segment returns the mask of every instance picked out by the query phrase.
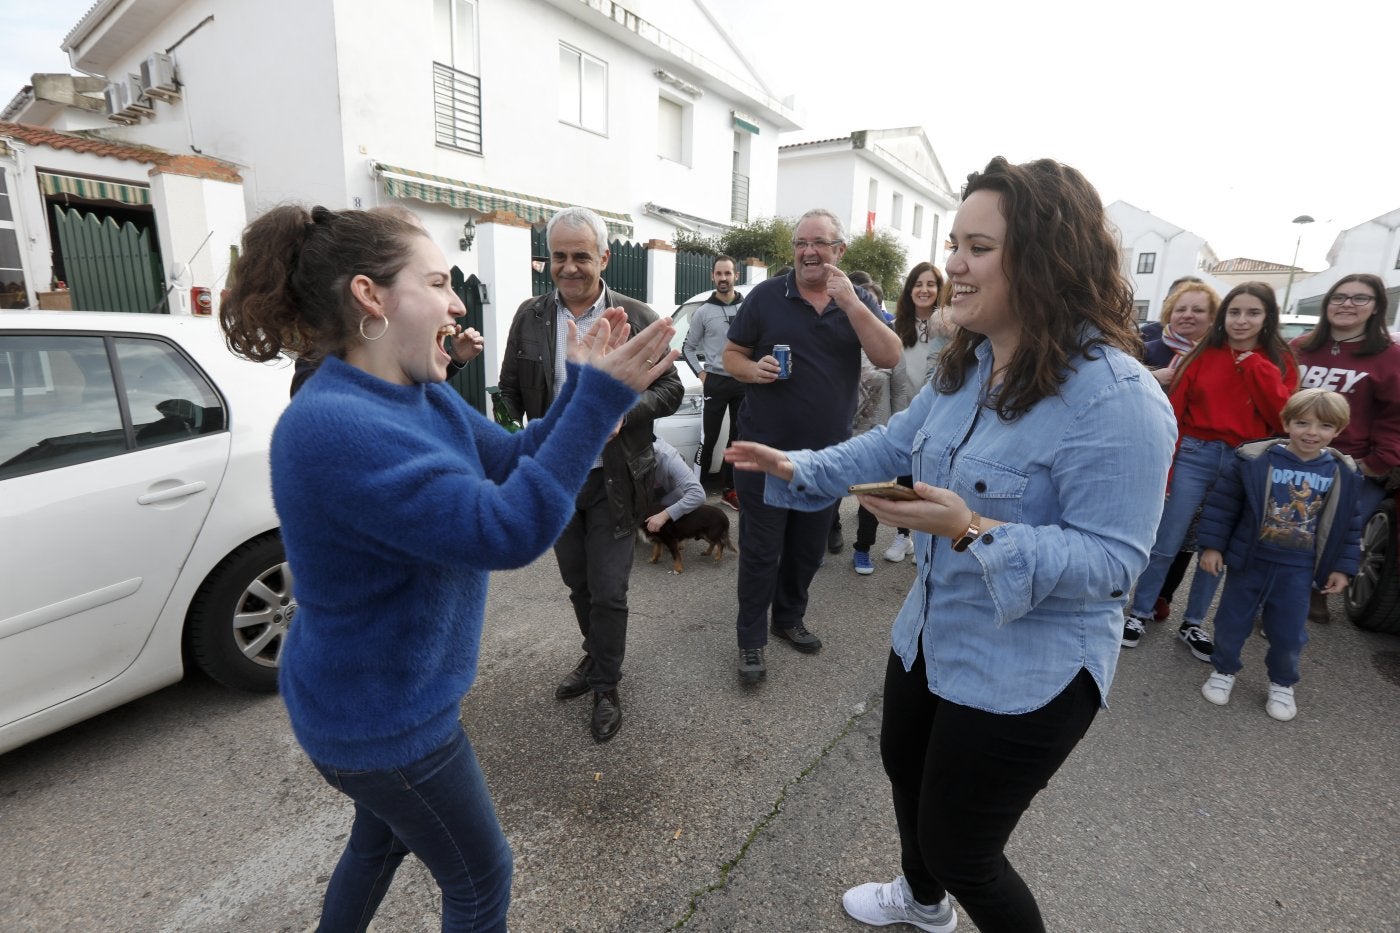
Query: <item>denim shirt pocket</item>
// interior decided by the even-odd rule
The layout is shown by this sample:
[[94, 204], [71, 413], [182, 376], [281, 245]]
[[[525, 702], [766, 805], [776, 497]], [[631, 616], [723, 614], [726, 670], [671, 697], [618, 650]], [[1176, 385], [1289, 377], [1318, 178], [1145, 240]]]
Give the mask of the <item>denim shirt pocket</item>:
[[982, 515], [1005, 522], [1019, 522], [1023, 520], [1024, 498], [1029, 480], [1028, 474], [1003, 464], [966, 453], [958, 459], [955, 467], [953, 488], [973, 510]]

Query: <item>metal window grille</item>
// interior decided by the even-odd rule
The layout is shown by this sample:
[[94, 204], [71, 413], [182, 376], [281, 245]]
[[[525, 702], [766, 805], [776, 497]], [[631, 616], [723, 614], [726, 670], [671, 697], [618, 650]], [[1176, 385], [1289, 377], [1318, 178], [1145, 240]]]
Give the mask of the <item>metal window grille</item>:
[[738, 223], [746, 223], [749, 218], [749, 176], [735, 172], [732, 177], [731, 200], [731, 221]]
[[481, 94], [479, 78], [446, 65], [434, 62], [434, 98], [436, 141], [438, 145], [461, 150], [478, 155], [482, 153]]

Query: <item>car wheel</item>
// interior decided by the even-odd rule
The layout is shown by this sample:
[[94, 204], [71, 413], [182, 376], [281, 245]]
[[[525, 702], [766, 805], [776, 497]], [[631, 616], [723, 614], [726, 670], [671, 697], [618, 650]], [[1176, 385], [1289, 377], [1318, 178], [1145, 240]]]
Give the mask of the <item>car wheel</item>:
[[1360, 565], [1345, 593], [1345, 606], [1348, 617], [1354, 624], [1363, 629], [1400, 635], [1400, 572], [1397, 568], [1397, 551], [1395, 539], [1395, 503], [1387, 499], [1368, 521], [1363, 529]]
[[277, 690], [277, 676], [284, 640], [296, 610], [296, 602], [292, 592], [292, 579], [279, 535], [274, 534], [246, 543], [227, 556], [209, 575], [191, 603], [185, 630], [190, 656], [212, 679], [232, 688], [262, 693]]

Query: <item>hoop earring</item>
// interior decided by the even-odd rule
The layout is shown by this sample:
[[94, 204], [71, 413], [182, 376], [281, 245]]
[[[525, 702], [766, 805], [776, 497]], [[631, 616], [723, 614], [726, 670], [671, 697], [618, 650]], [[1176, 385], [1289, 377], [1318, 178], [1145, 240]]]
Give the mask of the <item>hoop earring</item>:
[[389, 321], [387, 317], [382, 318], [384, 326], [378, 335], [371, 337], [365, 333], [365, 322], [370, 319], [371, 315], [365, 315], [360, 320], [358, 329], [361, 337], [367, 341], [375, 341], [382, 338], [389, 328]]

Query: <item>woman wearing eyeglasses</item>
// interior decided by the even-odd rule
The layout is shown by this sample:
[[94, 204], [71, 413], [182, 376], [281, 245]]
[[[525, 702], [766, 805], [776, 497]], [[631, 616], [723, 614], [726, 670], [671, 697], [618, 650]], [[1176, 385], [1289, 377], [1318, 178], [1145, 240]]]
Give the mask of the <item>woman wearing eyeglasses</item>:
[[[1368, 517], [1384, 498], [1386, 477], [1400, 466], [1400, 346], [1393, 341], [1386, 327], [1388, 301], [1383, 281], [1373, 274], [1352, 274], [1343, 277], [1328, 290], [1323, 301], [1324, 313], [1311, 333], [1296, 338], [1291, 344], [1300, 362], [1301, 386], [1333, 389], [1348, 398], [1351, 414], [1350, 424], [1334, 440], [1332, 446], [1354, 458], [1369, 481], [1361, 487], [1361, 508]], [[1326, 594], [1313, 591], [1308, 619], [1316, 623], [1328, 622]]]

